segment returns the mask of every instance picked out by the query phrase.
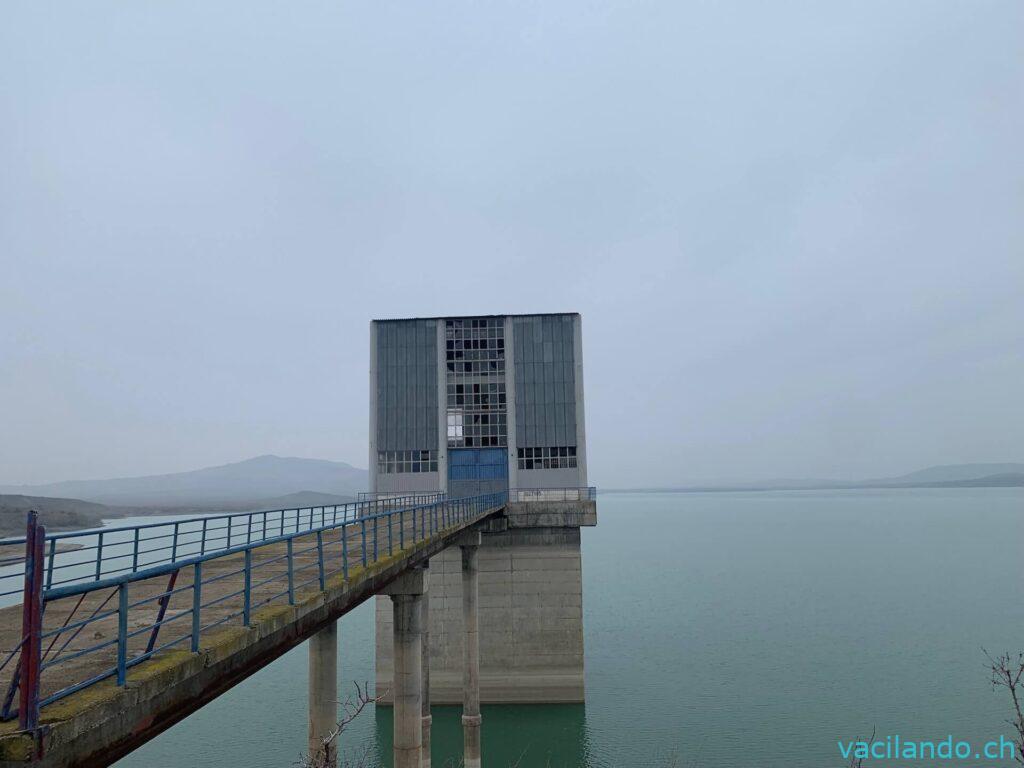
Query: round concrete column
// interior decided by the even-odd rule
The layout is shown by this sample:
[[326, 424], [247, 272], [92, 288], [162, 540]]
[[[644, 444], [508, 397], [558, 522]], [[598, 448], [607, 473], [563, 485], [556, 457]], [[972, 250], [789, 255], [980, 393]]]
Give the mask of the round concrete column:
[[313, 765], [319, 768], [334, 768], [337, 764], [337, 740], [324, 747], [323, 741], [337, 726], [338, 696], [338, 621], [333, 621], [309, 638], [309, 655], [308, 670], [309, 674], [308, 697], [309, 718], [308, 735], [309, 755]]
[[464, 643], [463, 710], [462, 721], [464, 737], [464, 768], [480, 768], [481, 760], [479, 669], [478, 598], [478, 545], [461, 546], [462, 562], [463, 619], [465, 632]]
[[422, 726], [422, 594], [392, 594], [394, 625], [394, 768], [421, 768]]

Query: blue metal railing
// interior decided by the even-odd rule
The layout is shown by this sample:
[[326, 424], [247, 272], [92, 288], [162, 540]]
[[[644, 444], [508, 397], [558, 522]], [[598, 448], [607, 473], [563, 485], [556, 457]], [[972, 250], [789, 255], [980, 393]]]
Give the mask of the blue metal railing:
[[[437, 502], [445, 496], [440, 493], [429, 493], [334, 505], [202, 516], [171, 521], [51, 534], [45, 536], [43, 567], [46, 589], [88, 580], [98, 581], [107, 576], [135, 572], [142, 566], [173, 562], [187, 555], [214, 553], [288, 534], [309, 531], [379, 513], [390, 508]], [[14, 569], [9, 573], [0, 575], [0, 599], [20, 594], [23, 588], [23, 572]], [[13, 553], [25, 546], [25, 537], [0, 540], [0, 551]]]
[[[29, 536], [2, 544], [21, 544], [41, 557], [30, 557], [22, 576], [26, 607], [22, 642], [7, 655], [0, 671], [20, 653], [18, 664], [12, 671], [0, 719], [13, 717], [14, 690], [32, 688], [26, 715], [30, 726], [43, 706], [112, 676], [124, 686], [128, 670], [163, 650], [177, 646], [198, 652], [203, 634], [235, 620], [248, 627], [257, 608], [277, 602], [295, 605], [297, 591], [325, 588], [329, 580], [339, 575], [347, 582], [351, 567], [363, 567], [505, 505], [507, 492], [450, 500], [438, 493], [308, 509], [246, 513], [47, 536], [30, 514]], [[78, 557], [64, 569], [55, 542], [92, 536], [96, 539], [67, 554]], [[42, 616], [49, 606], [56, 625], [44, 629]], [[166, 587], [143, 586], [142, 581], [167, 578]], [[57, 682], [45, 686], [46, 673], [56, 668]], [[210, 563], [232, 556], [228, 570]], [[74, 664], [87, 656], [102, 658], [101, 663]], [[108, 634], [116, 617], [116, 636]], [[190, 583], [176, 584], [183, 573]], [[24, 694], [18, 713], [26, 708]], [[28, 610], [38, 602], [38, 613]]]

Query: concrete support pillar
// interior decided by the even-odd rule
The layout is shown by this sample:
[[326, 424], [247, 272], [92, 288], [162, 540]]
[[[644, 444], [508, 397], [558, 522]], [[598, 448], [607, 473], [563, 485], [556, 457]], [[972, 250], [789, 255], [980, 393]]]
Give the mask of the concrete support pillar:
[[394, 706], [394, 768], [421, 768], [423, 723], [422, 718], [422, 649], [424, 577], [421, 568], [405, 574], [385, 589], [392, 599], [394, 636], [394, 679], [392, 691]]
[[422, 682], [421, 710], [422, 720], [422, 736], [421, 741], [422, 749], [421, 764], [422, 768], [431, 768], [431, 729], [432, 721], [430, 697], [430, 646], [429, 642], [430, 632], [429, 564], [423, 567], [424, 579], [424, 590], [421, 607], [422, 617], [422, 653], [421, 660]]
[[481, 725], [479, 680], [478, 585], [478, 556], [480, 533], [475, 533], [475, 540], [460, 544], [462, 556], [462, 575], [463, 617], [465, 634], [464, 642], [463, 709], [462, 721], [464, 737], [464, 768], [481, 768]]
[[310, 760], [318, 768], [335, 768], [337, 764], [338, 745], [336, 740], [325, 746], [323, 742], [337, 726], [338, 698], [338, 621], [333, 621], [309, 638], [309, 650], [308, 672], [309, 676], [308, 695], [309, 722], [308, 727], [308, 745]]

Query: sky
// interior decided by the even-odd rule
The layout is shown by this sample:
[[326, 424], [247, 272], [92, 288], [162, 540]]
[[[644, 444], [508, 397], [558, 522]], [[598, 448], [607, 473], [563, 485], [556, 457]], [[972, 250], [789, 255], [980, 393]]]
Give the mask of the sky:
[[1024, 2], [984, 0], [813, 2], [392, 2], [46, 2], [10, 0], [0, 29], [0, 483], [30, 483], [180, 471], [269, 453], [367, 463], [368, 320], [377, 317], [578, 310], [583, 316], [589, 480], [601, 486], [669, 485], [729, 478], [882, 476], [942, 463], [1024, 460]]

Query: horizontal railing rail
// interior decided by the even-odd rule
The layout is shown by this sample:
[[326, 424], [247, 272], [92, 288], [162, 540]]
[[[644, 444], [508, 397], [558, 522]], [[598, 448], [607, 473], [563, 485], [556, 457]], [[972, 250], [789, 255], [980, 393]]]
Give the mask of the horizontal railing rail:
[[561, 488], [521, 488], [511, 489], [509, 493], [509, 500], [515, 502], [548, 501], [589, 501], [596, 500], [597, 487], [565, 487]]
[[[173, 562], [185, 556], [229, 550], [243, 543], [248, 544], [356, 519], [395, 508], [436, 502], [445, 497], [442, 493], [413, 494], [333, 505], [205, 515], [167, 521], [92, 529], [45, 535], [43, 566], [46, 588], [51, 588], [88, 580], [99, 581], [108, 576], [135, 572], [141, 567]], [[25, 570], [9, 567], [7, 573], [0, 572], [0, 599], [21, 594]], [[0, 564], [6, 559], [17, 559], [24, 549], [26, 538], [0, 539]]]
[[[6, 695], [0, 705], [0, 720], [18, 716], [20, 728], [36, 728], [40, 708], [109, 677], [124, 686], [130, 669], [163, 650], [179, 646], [197, 652], [206, 633], [230, 623], [252, 624], [253, 611], [272, 603], [295, 605], [298, 593], [325, 589], [329, 580], [339, 577], [348, 582], [351, 569], [367, 566], [415, 544], [460, 527], [505, 505], [509, 495], [501, 492], [451, 500], [439, 494], [373, 500], [362, 503], [315, 508], [320, 513], [273, 516], [288, 510], [227, 515], [81, 532], [80, 536], [106, 534], [102, 540], [90, 544], [94, 557], [77, 563], [81, 570], [60, 578], [51, 576], [47, 566], [55, 561], [51, 541], [70, 538], [76, 534], [46, 535], [35, 514], [30, 512], [26, 538], [21, 539], [25, 554], [21, 639], [0, 661], [0, 682], [6, 682]], [[173, 527], [170, 544], [146, 545], [156, 538], [142, 533]], [[185, 539], [184, 523], [200, 523], [200, 536]], [[209, 521], [228, 521], [218, 534]], [[123, 541], [109, 538], [115, 531], [128, 535]], [[111, 548], [128, 544], [128, 552], [111, 552]], [[127, 557], [128, 564], [110, 565]]]

